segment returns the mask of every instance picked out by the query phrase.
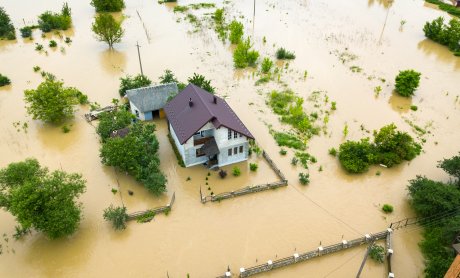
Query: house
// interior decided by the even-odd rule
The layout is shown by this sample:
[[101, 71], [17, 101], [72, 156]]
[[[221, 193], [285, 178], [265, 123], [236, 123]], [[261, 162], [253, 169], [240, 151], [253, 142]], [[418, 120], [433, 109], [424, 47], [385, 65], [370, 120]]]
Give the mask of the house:
[[151, 120], [155, 117], [164, 118], [164, 113], [163, 109], [169, 99], [175, 96], [178, 92], [178, 88], [176, 83], [168, 83], [159, 85], [140, 88], [136, 89], [128, 90], [126, 95], [130, 103], [131, 111], [136, 117], [137, 119], [145, 121], [147, 120]]
[[186, 167], [202, 164], [206, 164], [210, 167], [222, 166], [247, 160], [249, 148], [248, 139], [254, 139], [254, 137], [230, 107], [225, 100], [210, 93], [193, 84], [190, 84], [166, 105], [164, 109], [169, 125], [169, 130]]

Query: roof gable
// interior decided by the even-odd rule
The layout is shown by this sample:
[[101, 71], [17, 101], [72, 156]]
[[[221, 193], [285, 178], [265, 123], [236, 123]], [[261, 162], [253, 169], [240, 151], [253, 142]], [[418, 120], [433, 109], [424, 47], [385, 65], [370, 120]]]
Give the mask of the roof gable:
[[193, 84], [190, 84], [172, 100], [164, 108], [168, 119], [172, 126], [181, 144], [184, 144], [191, 136], [202, 128], [206, 123], [211, 122], [217, 128], [223, 126], [253, 139], [252, 135], [230, 107], [225, 100], [210, 93]]
[[168, 98], [177, 94], [178, 92], [178, 88], [176, 83], [167, 83], [169, 84], [164, 84], [128, 90], [126, 95], [130, 102], [132, 103], [143, 113], [145, 112], [158, 110], [164, 107], [167, 102]]

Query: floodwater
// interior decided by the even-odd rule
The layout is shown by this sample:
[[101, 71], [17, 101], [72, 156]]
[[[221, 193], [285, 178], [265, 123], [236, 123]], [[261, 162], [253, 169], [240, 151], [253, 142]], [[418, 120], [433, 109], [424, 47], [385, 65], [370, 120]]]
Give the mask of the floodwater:
[[[425, 39], [422, 28], [425, 21], [448, 15], [421, 1], [305, 1], [257, 1], [254, 19], [253, 2], [240, 0], [230, 2], [216, 1], [218, 7], [226, 7], [228, 20], [238, 16], [262, 56], [274, 57], [275, 48], [282, 46], [296, 53], [297, 57], [281, 75], [281, 80], [301, 96], [308, 97], [313, 90], [326, 92], [331, 101], [337, 101], [337, 110], [331, 114], [326, 135], [314, 137], [309, 144], [309, 150], [319, 161], [310, 168], [311, 184], [305, 187], [299, 184], [297, 177], [302, 168], [290, 165], [292, 150], [284, 158], [269, 133], [268, 124], [281, 129], [277, 119], [265, 105], [266, 95], [271, 89], [284, 87], [273, 82], [255, 88], [253, 70], [233, 70], [231, 47], [218, 40], [214, 31], [206, 28], [194, 33], [191, 24], [172, 12], [173, 5], [162, 5], [150, 0], [126, 1], [123, 41], [110, 51], [93, 37], [90, 28], [95, 12], [87, 1], [70, 0], [74, 29], [62, 33], [74, 41], [68, 47], [58, 35], [47, 35], [45, 39], [35, 30], [33, 42], [19, 38], [14, 42], [0, 41], [0, 72], [10, 77], [12, 85], [0, 89], [0, 167], [33, 156], [49, 168], [82, 173], [87, 181], [87, 191], [81, 198], [84, 208], [84, 218], [77, 233], [70, 238], [50, 241], [37, 232], [19, 241], [2, 242], [4, 252], [0, 257], [0, 277], [169, 277], [212, 277], [223, 274], [228, 265], [235, 274], [239, 269], [316, 248], [320, 244], [327, 245], [386, 229], [391, 222], [414, 215], [407, 203], [406, 182], [420, 173], [434, 179], [447, 180], [447, 176], [435, 166], [438, 160], [455, 155], [459, 150], [460, 102], [457, 98], [459, 91], [460, 61], [445, 48]], [[207, 170], [199, 167], [184, 169], [179, 167], [166, 136], [165, 121], [157, 120], [161, 166], [168, 178], [167, 193], [158, 198], [151, 195], [131, 178], [102, 165], [98, 156], [99, 143], [94, 127], [84, 122], [83, 115], [88, 108], [78, 109], [69, 134], [64, 134], [59, 127], [45, 125], [30, 118], [24, 109], [23, 90], [36, 87], [43, 79], [31, 69], [36, 65], [64, 80], [66, 85], [77, 87], [103, 106], [118, 96], [119, 77], [140, 72], [135, 43], [139, 41], [144, 73], [155, 82], [165, 69], [171, 69], [182, 81], [197, 71], [211, 79], [219, 95], [224, 96], [289, 180], [289, 187], [216, 203], [200, 204], [198, 190], [219, 192], [270, 181], [276, 178], [263, 164], [256, 174], [247, 172], [247, 162], [238, 165], [245, 170], [240, 178], [229, 175], [223, 182], [212, 171], [208, 190], [205, 181]], [[344, 141], [342, 131], [346, 123], [350, 129], [347, 139], [358, 139], [368, 134], [362, 130], [373, 130], [392, 123], [416, 136], [409, 123], [426, 128], [424, 152], [411, 162], [389, 169], [374, 167], [368, 173], [356, 176], [346, 174], [326, 151]], [[365, 250], [357, 248], [275, 271], [260, 277], [350, 277], [356, 275]], [[129, 212], [167, 204], [174, 191], [177, 199], [169, 216], [160, 215], [147, 224], [130, 223], [124, 232], [116, 232], [102, 219], [102, 210], [112, 204], [121, 205], [120, 193], [113, 195], [110, 189], [119, 187]], [[423, 277], [423, 259], [417, 246], [420, 236], [420, 228], [396, 231], [394, 238], [393, 270], [398, 277]], [[1, 4], [11, 16], [16, 28], [34, 22], [37, 15], [46, 10], [59, 10], [63, 1], [2, 0]], [[411, 101], [393, 95], [394, 77], [399, 70], [413, 68], [423, 73], [420, 87]], [[8, 212], [0, 211], [0, 232], [10, 237], [14, 232], [15, 220]], [[368, 261], [361, 277], [386, 277], [386, 267]], [[396, 210], [390, 215], [383, 215], [380, 208], [383, 203], [392, 204]], [[50, 36], [59, 43], [56, 51], [47, 47]], [[14, 128], [13, 122], [28, 123], [26, 130]], [[47, 53], [34, 51], [35, 43], [43, 44]], [[351, 66], [359, 66], [362, 72], [351, 72]], [[378, 85], [383, 89], [377, 96], [373, 91]], [[418, 111], [409, 110], [410, 105], [418, 105]], [[128, 189], [134, 191], [133, 197], [126, 194]], [[339, 57], [354, 57], [342, 62]], [[206, 11], [196, 11], [201, 18]], [[179, 0], [180, 5], [193, 2]]]

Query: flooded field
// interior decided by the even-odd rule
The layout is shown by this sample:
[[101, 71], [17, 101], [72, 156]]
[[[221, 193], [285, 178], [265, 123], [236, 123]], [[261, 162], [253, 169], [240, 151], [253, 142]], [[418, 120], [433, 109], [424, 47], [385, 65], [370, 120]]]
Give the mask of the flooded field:
[[[11, 79], [12, 85], [0, 88], [0, 167], [33, 156], [49, 168], [81, 173], [87, 181], [87, 192], [80, 197], [84, 207], [84, 218], [77, 233], [70, 238], [51, 241], [37, 232], [19, 241], [13, 241], [15, 220], [8, 212], [0, 211], [0, 232], [10, 237], [9, 242], [2, 242], [5, 251], [0, 257], [0, 277], [169, 277], [216, 277], [230, 267], [235, 274], [239, 269], [316, 248], [319, 244], [328, 245], [386, 229], [390, 223], [413, 215], [407, 202], [407, 181], [420, 173], [436, 180], [446, 180], [447, 176], [435, 166], [438, 160], [457, 154], [460, 149], [460, 100], [460, 60], [446, 48], [426, 39], [422, 30], [425, 22], [447, 14], [420, 0], [410, 1], [357, 0], [353, 1], [257, 0], [254, 17], [253, 0], [213, 1], [217, 7], [225, 7], [227, 21], [236, 16], [245, 26], [245, 33], [253, 37], [254, 48], [273, 59], [276, 49], [281, 46], [294, 52], [297, 56], [279, 78], [300, 96], [306, 98], [314, 91], [326, 92], [330, 99], [337, 102], [337, 110], [332, 113], [327, 128], [329, 134], [312, 137], [308, 151], [319, 160], [310, 169], [310, 186], [301, 186], [297, 178], [301, 169], [290, 164], [293, 152], [281, 157], [267, 126], [280, 127], [278, 119], [265, 104], [269, 91], [284, 86], [276, 81], [255, 87], [254, 70], [234, 70], [231, 46], [219, 40], [214, 30], [205, 28], [198, 31], [168, 4], [161, 5], [152, 0], [128, 0], [123, 11], [125, 35], [113, 51], [94, 38], [90, 28], [96, 11], [87, 1], [68, 0], [73, 19], [73, 29], [62, 33], [74, 41], [68, 46], [54, 33], [42, 38], [40, 30], [33, 31], [34, 41], [18, 37], [17, 41], [0, 41], [0, 72]], [[140, 46], [144, 73], [155, 82], [165, 69], [171, 69], [183, 82], [196, 71], [212, 80], [218, 95], [223, 96], [289, 180], [289, 187], [215, 203], [200, 204], [199, 190], [210, 193], [205, 184], [207, 170], [199, 166], [186, 169], [179, 167], [167, 136], [167, 126], [165, 120], [156, 120], [160, 150], [161, 167], [168, 179], [167, 193], [160, 197], [155, 197], [129, 177], [101, 164], [99, 156], [99, 139], [94, 127], [85, 122], [83, 115], [89, 108], [80, 109], [71, 123], [71, 132], [64, 134], [60, 128], [32, 120], [24, 109], [23, 90], [37, 87], [43, 78], [31, 68], [37, 65], [87, 94], [91, 100], [107, 106], [118, 95], [119, 77], [139, 73], [136, 41]], [[392, 122], [415, 137], [411, 122], [430, 131], [424, 137], [423, 153], [412, 161], [390, 169], [375, 166], [363, 175], [348, 175], [327, 151], [345, 140], [342, 133], [345, 123], [350, 127], [347, 139], [355, 140], [367, 136], [362, 128], [372, 131]], [[356, 276], [365, 250], [358, 248], [275, 271], [260, 277], [350, 277]], [[176, 201], [170, 214], [157, 216], [152, 222], [144, 224], [130, 223], [124, 232], [115, 232], [102, 218], [102, 211], [111, 204], [121, 205], [120, 195], [110, 192], [119, 185], [129, 212], [167, 204], [175, 191]], [[410, 228], [394, 233], [393, 270], [397, 277], [423, 277], [423, 260], [417, 245], [420, 238], [420, 228]], [[37, 15], [47, 10], [59, 11], [63, 1], [2, 0], [0, 4], [10, 15], [16, 28], [35, 22]], [[262, 161], [257, 173], [248, 172], [248, 162], [241, 163], [242, 175], [219, 180], [213, 171], [208, 185], [214, 193], [233, 190], [242, 187], [276, 180], [275, 174]], [[397, 71], [411, 68], [423, 73], [420, 86], [413, 98], [407, 99], [392, 94]], [[361, 277], [386, 277], [386, 266], [368, 261]], [[384, 215], [379, 208], [385, 202], [396, 207], [392, 214]], [[51, 36], [59, 43], [55, 51], [47, 47]], [[34, 51], [35, 43], [43, 44], [48, 53]], [[27, 129], [13, 127], [14, 122], [27, 123]], [[215, 9], [195, 11], [201, 16]], [[200, 2], [179, 0], [180, 5]], [[377, 96], [373, 91], [376, 86], [383, 88]], [[409, 110], [410, 105], [418, 105], [418, 111]], [[360, 72], [350, 71], [353, 66], [361, 68]], [[133, 196], [127, 195], [127, 190], [135, 191]]]

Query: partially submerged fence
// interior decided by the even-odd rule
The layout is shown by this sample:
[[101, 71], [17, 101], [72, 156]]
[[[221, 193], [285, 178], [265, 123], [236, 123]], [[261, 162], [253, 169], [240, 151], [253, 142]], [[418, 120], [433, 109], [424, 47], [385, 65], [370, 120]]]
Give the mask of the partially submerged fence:
[[151, 216], [152, 219], [155, 215], [162, 213], [166, 214], [170, 212], [173, 204], [174, 204], [175, 200], [175, 193], [173, 193], [172, 197], [169, 204], [168, 205], [155, 208], [143, 211], [136, 212], [128, 214], [128, 220], [135, 220], [145, 216]]
[[90, 122], [99, 118], [100, 114], [107, 112], [115, 111], [118, 108], [115, 106], [109, 106], [102, 108], [91, 111], [90, 112], [85, 114], [85, 117], [88, 122]]
[[202, 192], [200, 187], [200, 199], [203, 204], [210, 201], [213, 202], [219, 201], [227, 199], [241, 196], [258, 192], [265, 191], [271, 189], [275, 189], [280, 187], [287, 186], [288, 181], [286, 179], [284, 175], [264, 150], [262, 153], [263, 157], [270, 166], [271, 168], [276, 174], [279, 177], [280, 181], [252, 186], [249, 186], [235, 191], [227, 192], [222, 193], [213, 195], [203, 196]]
[[[365, 244], [384, 239], [388, 240], [386, 245], [388, 249], [388, 241], [391, 242], [391, 236], [392, 230], [388, 228], [387, 230], [374, 234], [367, 234], [363, 237], [348, 241], [344, 240], [340, 243], [324, 247], [320, 245], [317, 249], [301, 254], [296, 253], [291, 256], [273, 261], [269, 260], [267, 263], [247, 268], [240, 268], [240, 274], [237, 276], [242, 278], [247, 277], [261, 273], [266, 272], [283, 267], [322, 256]], [[229, 268], [224, 275], [216, 277], [219, 278], [233, 277]], [[389, 255], [390, 251], [392, 255], [393, 251], [390, 248], [386, 251]]]

